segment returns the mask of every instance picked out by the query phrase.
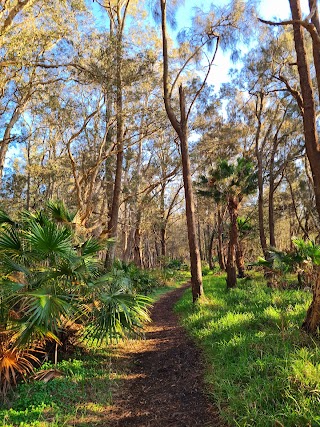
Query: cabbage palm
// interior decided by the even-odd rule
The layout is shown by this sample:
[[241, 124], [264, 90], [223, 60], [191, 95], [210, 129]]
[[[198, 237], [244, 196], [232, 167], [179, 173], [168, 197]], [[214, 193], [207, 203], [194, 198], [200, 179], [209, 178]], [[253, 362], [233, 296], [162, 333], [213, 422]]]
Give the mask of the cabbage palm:
[[[253, 163], [248, 159], [244, 157], [239, 157], [234, 164], [225, 160], [220, 160], [217, 164], [216, 168], [210, 171], [208, 176], [201, 176], [198, 184], [199, 188], [198, 193], [205, 196], [213, 197], [217, 203], [226, 202], [228, 209], [230, 221], [229, 238], [227, 265], [226, 269], [227, 273], [227, 287], [231, 288], [236, 286], [236, 259], [238, 243], [238, 228], [237, 224], [238, 212], [242, 199], [246, 195], [252, 194], [256, 189], [257, 181], [257, 176], [254, 170]], [[239, 275], [244, 275], [244, 271], [239, 271]]]
[[[4, 213], [0, 213], [0, 269], [2, 273], [0, 280], [0, 331], [7, 331], [10, 336], [10, 348], [31, 346], [40, 340], [50, 339], [60, 343], [61, 333], [66, 325], [76, 321], [82, 325], [85, 337], [100, 341], [138, 331], [143, 321], [148, 320], [148, 307], [150, 300], [143, 296], [136, 295], [124, 278], [120, 280], [109, 274], [108, 276], [101, 275], [101, 266], [97, 254], [102, 248], [101, 243], [92, 238], [80, 243], [75, 244], [75, 236], [69, 221], [55, 221], [43, 212], [38, 213], [23, 212], [17, 222], [13, 221]], [[4, 355], [0, 353], [0, 371]], [[68, 218], [67, 212], [64, 217]]]
[[302, 327], [306, 332], [311, 333], [319, 332], [320, 326], [320, 245], [312, 241], [305, 241], [302, 239], [292, 239], [295, 249], [294, 251], [290, 253], [279, 251], [274, 248], [270, 249], [271, 260], [260, 259], [257, 264], [266, 266], [274, 269], [279, 270], [283, 273], [292, 272], [299, 266], [299, 269], [303, 271], [307, 277], [312, 287], [313, 297], [311, 304], [308, 309], [306, 317], [302, 325]]

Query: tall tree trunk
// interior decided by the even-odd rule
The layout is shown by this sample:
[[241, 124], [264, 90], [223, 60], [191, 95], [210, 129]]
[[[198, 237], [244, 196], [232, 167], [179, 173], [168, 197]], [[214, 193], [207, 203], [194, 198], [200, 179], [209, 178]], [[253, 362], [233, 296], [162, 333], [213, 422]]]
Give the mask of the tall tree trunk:
[[306, 318], [303, 323], [302, 327], [305, 331], [309, 333], [313, 333], [317, 332], [317, 331], [320, 326], [320, 266], [315, 266], [315, 275], [313, 286], [313, 299], [311, 304], [307, 312]]
[[[311, 79], [309, 66], [307, 58], [304, 39], [303, 28], [298, 24], [293, 24], [294, 34], [294, 38], [300, 82], [301, 92], [303, 100], [303, 119], [305, 142], [307, 156], [309, 161], [313, 180], [316, 207], [319, 218], [320, 218], [320, 156], [316, 123], [316, 113], [314, 96]], [[293, 20], [302, 20], [302, 14], [299, 0], [289, 0]]]
[[137, 214], [135, 229], [134, 236], [134, 262], [137, 267], [142, 268], [142, 258], [141, 237], [141, 224], [142, 214], [141, 209], [139, 206], [139, 211]]
[[221, 212], [221, 208], [219, 207], [218, 206], [217, 213], [217, 219], [218, 239], [218, 249], [217, 247], [218, 253], [218, 258], [219, 266], [222, 271], [226, 271], [226, 266], [225, 261], [223, 243], [223, 224]]
[[180, 140], [183, 179], [185, 195], [187, 227], [191, 269], [191, 280], [193, 303], [203, 294], [201, 264], [197, 239], [196, 230], [195, 210], [191, 175], [191, 171], [188, 144], [188, 119], [186, 109], [185, 94], [182, 85], [179, 88], [180, 122], [176, 117], [171, 105], [171, 100], [169, 88], [169, 62], [168, 49], [167, 28], [166, 5], [166, 0], [160, 0], [161, 9], [162, 27], [163, 76], [164, 102], [167, 115]]
[[204, 258], [205, 260], [204, 256], [204, 252], [202, 247], [201, 234], [201, 227], [199, 219], [199, 212], [197, 215], [197, 227], [198, 243], [200, 258], [203, 262]]
[[269, 230], [270, 242], [270, 246], [274, 248], [276, 247], [275, 232], [274, 208], [274, 191], [275, 193], [274, 184], [274, 179], [273, 174], [270, 174], [269, 183], [269, 204], [268, 208], [269, 214]]
[[256, 152], [256, 156], [258, 161], [258, 216], [259, 230], [260, 244], [265, 258], [269, 257], [268, 256], [268, 249], [264, 225], [264, 192], [263, 173], [263, 169], [262, 158], [261, 153], [259, 153], [257, 148]]
[[[314, 43], [312, 43], [313, 49], [313, 55], [317, 81], [318, 93], [318, 94], [320, 100], [320, 51], [319, 46]], [[309, 0], [309, 5], [310, 13], [313, 9], [315, 11], [311, 19], [312, 24], [314, 25], [316, 29], [319, 36], [320, 36], [320, 25], [319, 14], [317, 4], [317, 0]]]
[[[192, 291], [193, 301], [194, 302], [203, 295], [202, 274], [200, 255], [198, 247], [195, 217], [195, 208], [193, 194], [189, 153], [188, 148], [187, 123], [183, 120], [181, 120], [184, 125], [181, 134], [180, 142], [181, 146], [182, 167], [184, 187], [185, 192], [186, 214], [188, 236], [189, 250], [190, 254], [191, 274]], [[185, 94], [181, 85], [179, 89], [180, 96], [181, 114], [182, 118], [185, 117]]]
[[166, 184], [162, 182], [161, 186], [160, 197], [160, 216], [161, 214], [160, 232], [161, 253], [162, 258], [161, 262], [165, 263], [166, 251], [166, 228], [167, 222], [165, 212], [165, 188]]
[[[297, 57], [298, 70], [300, 79], [300, 84], [303, 101], [303, 119], [305, 142], [307, 156], [309, 161], [312, 175], [317, 213], [320, 219], [320, 155], [316, 122], [316, 112], [314, 96], [311, 79], [310, 72], [305, 46], [303, 28], [298, 24], [293, 24], [295, 48]], [[313, 299], [307, 313], [307, 317], [303, 325], [304, 329], [309, 332], [314, 332], [319, 325], [320, 319], [320, 273], [318, 265], [316, 268], [316, 280], [314, 286]], [[289, 0], [293, 20], [302, 20], [302, 14], [299, 0]]]
[[208, 250], [208, 261], [210, 270], [214, 270], [213, 253], [213, 246], [215, 234], [215, 230], [214, 229], [211, 233], [209, 241]]
[[[109, 247], [105, 262], [105, 267], [110, 268], [114, 262], [116, 249], [116, 242], [118, 234], [118, 227], [119, 215], [120, 201], [122, 189], [122, 177], [124, 153], [124, 127], [123, 104], [123, 80], [122, 76], [123, 54], [123, 47], [122, 43], [123, 31], [126, 13], [127, 8], [130, 0], [127, 0], [126, 5], [122, 5], [118, 1], [117, 10], [116, 57], [116, 127], [117, 147], [116, 168], [110, 216], [108, 227], [108, 235], [113, 241]], [[124, 17], [121, 17], [121, 10], [123, 6], [125, 7]]]
[[233, 197], [229, 197], [228, 204], [228, 209], [230, 220], [229, 242], [228, 247], [228, 254], [226, 270], [227, 272], [227, 287], [228, 289], [236, 287], [237, 282], [236, 271], [236, 265], [235, 261], [236, 259], [236, 250], [238, 243], [238, 231], [237, 227], [238, 205], [238, 201]]
[[161, 225], [160, 231], [161, 249], [161, 256], [163, 259], [164, 260], [166, 256], [167, 253], [166, 248], [166, 229], [164, 225]]
[[238, 238], [238, 242], [236, 248], [236, 263], [238, 271], [238, 277], [240, 278], [244, 278], [245, 276], [245, 268], [244, 255], [243, 250], [242, 243]]

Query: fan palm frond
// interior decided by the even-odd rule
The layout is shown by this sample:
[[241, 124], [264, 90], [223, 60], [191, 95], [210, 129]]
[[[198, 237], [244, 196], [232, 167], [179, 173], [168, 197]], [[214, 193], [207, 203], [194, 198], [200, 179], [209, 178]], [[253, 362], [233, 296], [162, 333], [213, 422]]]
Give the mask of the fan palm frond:
[[26, 238], [35, 252], [45, 258], [54, 255], [58, 255], [62, 257], [69, 257], [72, 253], [72, 246], [71, 231], [65, 227], [58, 227], [55, 223], [51, 222], [42, 225], [34, 221], [30, 223], [29, 229], [26, 233]]
[[73, 214], [67, 209], [65, 205], [62, 201], [51, 200], [47, 202], [47, 206], [52, 216], [57, 222], [66, 223], [71, 224], [75, 216], [75, 214]]

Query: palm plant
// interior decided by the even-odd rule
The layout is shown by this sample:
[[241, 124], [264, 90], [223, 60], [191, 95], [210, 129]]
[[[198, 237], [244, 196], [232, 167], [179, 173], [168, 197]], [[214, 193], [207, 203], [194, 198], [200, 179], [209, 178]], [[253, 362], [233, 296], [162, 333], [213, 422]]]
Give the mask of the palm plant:
[[263, 265], [283, 273], [291, 272], [297, 270], [302, 271], [308, 279], [313, 291], [313, 298], [311, 304], [308, 309], [306, 317], [301, 327], [308, 333], [314, 333], [319, 331], [320, 325], [320, 245], [310, 240], [306, 241], [296, 238], [292, 240], [295, 248], [295, 250], [291, 252], [286, 252], [280, 251], [274, 248], [270, 249], [270, 260], [260, 259], [258, 262], [259, 265]]
[[[0, 330], [7, 333], [11, 337], [5, 350], [33, 348], [36, 343], [52, 340], [61, 345], [62, 332], [66, 330], [66, 326], [76, 322], [81, 325], [86, 337], [100, 342], [104, 339], [109, 339], [138, 331], [143, 321], [148, 320], [148, 307], [150, 300], [146, 297], [137, 295], [127, 284], [124, 276], [121, 280], [113, 275], [102, 275], [100, 262], [96, 254], [102, 249], [102, 244], [93, 238], [80, 242], [75, 236], [69, 221], [67, 210], [61, 208], [66, 221], [53, 221], [57, 216], [56, 212], [51, 217], [43, 212], [23, 212], [16, 223], [4, 213], [0, 213], [0, 269], [2, 273], [0, 280]], [[5, 351], [0, 351], [0, 374], [10, 380], [1, 363], [5, 360]], [[26, 371], [31, 367], [26, 363]], [[53, 212], [51, 206], [48, 212]]]
[[[208, 176], [201, 176], [198, 185], [201, 188], [197, 191], [201, 195], [212, 197], [217, 203], [226, 202], [228, 209], [230, 222], [229, 235], [228, 253], [226, 270], [227, 272], [227, 288], [235, 287], [237, 279], [236, 274], [236, 257], [241, 255], [240, 251], [237, 251], [238, 243], [238, 228], [237, 224], [238, 212], [243, 196], [251, 194], [256, 191], [257, 181], [257, 175], [254, 169], [253, 163], [248, 159], [244, 157], [239, 157], [234, 164], [223, 159], [219, 161], [215, 169], [211, 170]], [[243, 264], [239, 260], [238, 265], [242, 266], [239, 270], [239, 275], [244, 276]]]

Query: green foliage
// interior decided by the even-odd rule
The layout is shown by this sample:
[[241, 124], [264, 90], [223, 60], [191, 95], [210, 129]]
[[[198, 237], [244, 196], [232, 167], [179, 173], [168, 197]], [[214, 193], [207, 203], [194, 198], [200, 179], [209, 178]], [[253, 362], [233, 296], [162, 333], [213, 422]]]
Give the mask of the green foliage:
[[47, 202], [47, 206], [53, 218], [54, 219], [58, 222], [66, 223], [70, 223], [74, 220], [75, 214], [71, 214], [66, 207], [63, 202], [51, 200]]
[[240, 239], [242, 239], [246, 237], [252, 232], [254, 228], [250, 221], [250, 219], [249, 218], [239, 217], [241, 216], [237, 217], [237, 225]]
[[[5, 374], [5, 364], [11, 349], [43, 343], [48, 340], [54, 340], [59, 344], [63, 333], [75, 321], [80, 328], [79, 335], [100, 343], [104, 341], [139, 332], [144, 322], [149, 321], [148, 310], [152, 300], [143, 295], [139, 295], [140, 290], [146, 293], [148, 286], [147, 273], [138, 273], [132, 269], [127, 271], [114, 269], [109, 275], [102, 275], [97, 253], [101, 248], [101, 244], [92, 238], [79, 243], [70, 226], [63, 221], [52, 222], [45, 212], [23, 212], [18, 223], [6, 220], [6, 227], [0, 229], [0, 267], [2, 274], [0, 281], [0, 329], [8, 332], [9, 340], [5, 348], [0, 353], [0, 376]], [[23, 375], [18, 364], [12, 364], [12, 369]], [[59, 206], [67, 219], [68, 213], [61, 203]], [[14, 375], [10, 377], [6, 374], [5, 378], [10, 382]], [[24, 373], [31, 371], [27, 368]]]
[[111, 385], [109, 361], [110, 354], [104, 346], [99, 351], [95, 349], [87, 353], [82, 349], [83, 354], [72, 360], [65, 360], [60, 362], [55, 367], [49, 363], [43, 364], [42, 369], [58, 369], [63, 375], [48, 382], [30, 380], [30, 381], [19, 384], [14, 394], [7, 396], [10, 400], [10, 410], [0, 406], [0, 426], [12, 427], [17, 426], [29, 427], [58, 426], [73, 424], [72, 420], [77, 419], [84, 422], [88, 414], [101, 415], [101, 411], [106, 411], [111, 402]]
[[316, 265], [320, 265], [320, 246], [313, 241], [305, 241], [301, 239], [294, 238], [292, 241], [295, 247], [293, 251], [281, 251], [274, 248], [270, 248], [269, 253], [269, 260], [260, 257], [255, 264], [268, 268], [275, 272], [279, 272], [283, 275], [296, 271], [298, 268], [308, 274], [312, 274], [313, 267]]
[[208, 264], [204, 262], [202, 262], [202, 276], [207, 276], [210, 272], [210, 268]]
[[201, 195], [213, 198], [217, 203], [227, 201], [230, 196], [242, 199], [243, 196], [251, 194], [257, 189], [257, 175], [252, 161], [244, 157], [238, 157], [234, 163], [223, 159], [217, 162], [216, 168], [210, 171], [207, 177], [202, 175], [197, 185], [198, 189], [197, 192]]
[[118, 260], [114, 263], [113, 270], [113, 275], [121, 275], [125, 276], [131, 288], [134, 292], [139, 293], [145, 295], [150, 294], [153, 290], [158, 288], [164, 286], [164, 281], [162, 277], [155, 271], [144, 269], [138, 268], [135, 264], [131, 263], [125, 263]]
[[299, 329], [311, 298], [310, 293], [294, 290], [276, 290], [265, 287], [260, 275], [252, 274], [256, 279], [240, 281], [239, 288], [225, 291], [224, 277], [204, 277], [204, 284], [206, 300], [195, 306], [191, 302], [190, 295], [186, 294], [178, 304], [176, 309], [183, 315], [183, 323], [204, 350], [207, 364], [206, 381], [227, 422], [231, 425], [246, 426], [272, 427], [276, 425], [283, 425], [287, 427], [315, 425], [320, 424], [319, 407], [319, 391], [320, 343], [309, 337]]

